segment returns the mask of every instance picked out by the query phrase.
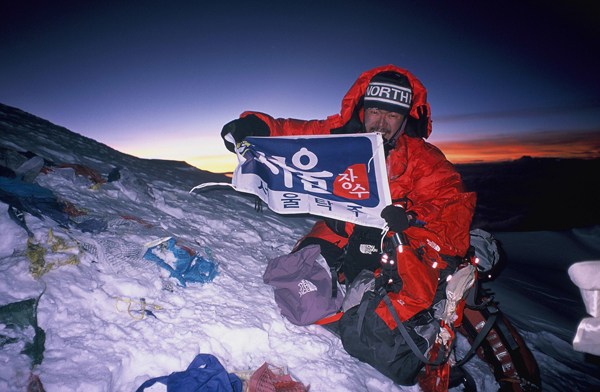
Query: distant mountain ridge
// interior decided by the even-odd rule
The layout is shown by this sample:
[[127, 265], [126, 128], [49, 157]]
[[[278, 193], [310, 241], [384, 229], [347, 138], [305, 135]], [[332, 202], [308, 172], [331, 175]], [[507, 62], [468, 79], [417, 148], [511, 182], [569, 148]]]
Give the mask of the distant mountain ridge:
[[[197, 181], [184, 185], [192, 187], [203, 182], [229, 182], [229, 178], [222, 174], [201, 170], [182, 161], [151, 159], [144, 159], [120, 152], [106, 145], [57, 125], [16, 108], [0, 103], [0, 147], [10, 148], [21, 151], [30, 151], [44, 158], [57, 164], [68, 163], [81, 164], [97, 171], [105, 177], [114, 167], [126, 167], [134, 162], [142, 162], [149, 172], [161, 179], [168, 182], [174, 178], [171, 174], [173, 170], [183, 171]], [[62, 162], [62, 158], [55, 151], [73, 158], [71, 162]], [[47, 141], [48, 147], [38, 144], [39, 139]], [[106, 156], [111, 158], [110, 162], [104, 161]]]

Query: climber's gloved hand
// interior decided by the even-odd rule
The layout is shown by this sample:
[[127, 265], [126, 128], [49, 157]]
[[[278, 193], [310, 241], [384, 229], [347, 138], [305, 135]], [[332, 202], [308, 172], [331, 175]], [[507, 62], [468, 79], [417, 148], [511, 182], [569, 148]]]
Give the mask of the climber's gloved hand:
[[380, 215], [386, 222], [390, 231], [400, 233], [407, 229], [410, 225], [409, 224], [409, 217], [404, 208], [397, 206], [392, 205], [388, 205], [382, 210]]
[[221, 136], [224, 140], [225, 146], [229, 151], [234, 152], [235, 150], [235, 145], [229, 141], [225, 139], [226, 135], [231, 134], [235, 141], [236, 145], [242, 142], [246, 137], [253, 136], [270, 136], [270, 129], [266, 123], [254, 114], [251, 114], [244, 117], [231, 121], [224, 126], [221, 132]]

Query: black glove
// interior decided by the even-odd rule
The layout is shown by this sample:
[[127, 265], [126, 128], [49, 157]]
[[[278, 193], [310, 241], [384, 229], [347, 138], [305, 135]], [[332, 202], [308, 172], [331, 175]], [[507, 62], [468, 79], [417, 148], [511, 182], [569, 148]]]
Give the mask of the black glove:
[[255, 115], [251, 114], [242, 118], [231, 121], [224, 126], [221, 132], [221, 136], [224, 140], [225, 146], [229, 151], [234, 152], [236, 147], [229, 141], [225, 140], [225, 136], [230, 133], [231, 133], [237, 145], [248, 136], [270, 136], [270, 130], [267, 124]]
[[386, 222], [391, 232], [401, 233], [409, 227], [409, 218], [404, 208], [392, 205], [388, 205], [382, 210], [380, 215]]
[[411, 116], [408, 116], [407, 123], [405, 129], [405, 134], [410, 137], [419, 138], [428, 138], [429, 134], [429, 110], [427, 105], [422, 105], [417, 107], [417, 111], [419, 118], [417, 119]]

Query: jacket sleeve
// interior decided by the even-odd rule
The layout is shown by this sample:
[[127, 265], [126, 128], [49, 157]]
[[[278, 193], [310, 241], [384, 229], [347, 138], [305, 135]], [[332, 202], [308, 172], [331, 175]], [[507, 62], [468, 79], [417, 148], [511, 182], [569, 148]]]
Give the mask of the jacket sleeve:
[[329, 116], [326, 120], [306, 120], [274, 118], [267, 114], [258, 112], [245, 112], [239, 117], [244, 117], [251, 114], [255, 115], [265, 122], [268, 126], [271, 132], [271, 136], [309, 135], [315, 135], [330, 134], [330, 130], [341, 126], [341, 117], [338, 115]]
[[439, 261], [439, 253], [451, 256], [464, 256], [469, 246], [469, 230], [475, 207], [476, 195], [472, 192], [465, 192], [464, 186], [458, 173], [450, 162], [446, 160], [441, 151], [429, 144], [423, 142], [420, 148], [412, 150], [408, 159], [404, 173], [395, 179], [391, 178], [390, 185], [393, 200], [399, 196], [405, 200], [407, 210], [416, 213], [418, 221], [423, 222], [404, 231], [414, 248], [422, 248], [430, 258]]

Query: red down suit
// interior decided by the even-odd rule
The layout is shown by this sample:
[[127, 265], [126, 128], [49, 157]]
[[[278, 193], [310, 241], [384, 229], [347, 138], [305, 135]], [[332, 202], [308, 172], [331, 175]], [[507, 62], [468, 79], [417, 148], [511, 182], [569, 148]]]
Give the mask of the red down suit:
[[[441, 255], [464, 257], [469, 245], [469, 228], [475, 207], [476, 195], [465, 190], [459, 174], [440, 150], [420, 137], [412, 137], [402, 134], [388, 154], [386, 162], [392, 200], [403, 205], [406, 210], [416, 215], [418, 220], [425, 223], [409, 227], [404, 233], [413, 250], [418, 250], [419, 257], [399, 257], [398, 268], [404, 284], [399, 294], [389, 293], [402, 322], [431, 305], [438, 283], [439, 271], [447, 266]], [[269, 126], [271, 136], [301, 135], [318, 135], [336, 133], [357, 116], [363, 121], [362, 99], [372, 77], [380, 72], [393, 71], [407, 76], [413, 88], [413, 103], [409, 116], [419, 119], [419, 106], [425, 105], [430, 114], [426, 88], [408, 70], [389, 65], [363, 72], [342, 100], [341, 112], [324, 120], [276, 119], [264, 113], [246, 112], [240, 117], [255, 114]], [[316, 237], [332, 243], [341, 248], [348, 242], [348, 238], [332, 231], [323, 221], [318, 221], [306, 237]], [[391, 328], [396, 327], [383, 302], [377, 312]], [[346, 223], [344, 228], [349, 237], [353, 234], [354, 225]], [[427, 137], [431, 132], [431, 120], [427, 119]]]

